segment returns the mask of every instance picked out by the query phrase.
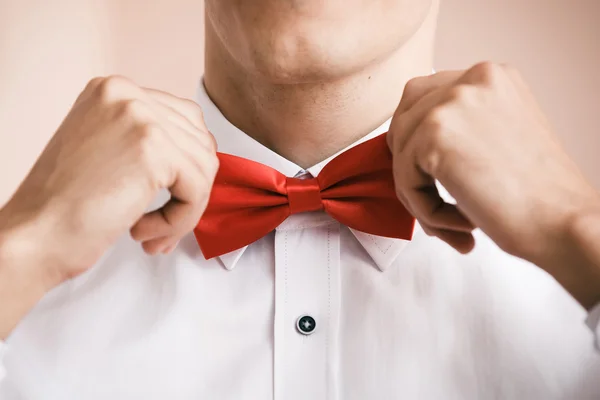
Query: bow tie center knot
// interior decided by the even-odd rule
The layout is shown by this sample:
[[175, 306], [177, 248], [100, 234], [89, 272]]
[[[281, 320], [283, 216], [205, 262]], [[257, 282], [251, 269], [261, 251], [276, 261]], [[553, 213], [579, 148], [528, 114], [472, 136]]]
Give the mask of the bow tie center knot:
[[323, 209], [323, 205], [321, 195], [321, 190], [316, 178], [303, 179], [295, 178], [287, 178], [286, 181], [287, 195], [291, 214], [311, 211], [315, 211]]

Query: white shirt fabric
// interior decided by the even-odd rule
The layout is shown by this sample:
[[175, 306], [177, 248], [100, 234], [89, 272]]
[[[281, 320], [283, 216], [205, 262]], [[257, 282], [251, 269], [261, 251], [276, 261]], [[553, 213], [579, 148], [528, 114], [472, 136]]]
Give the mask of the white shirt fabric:
[[595, 346], [596, 350], [600, 351], [600, 303], [592, 308], [589, 313], [586, 319], [586, 323], [590, 329], [594, 332], [595, 338]]
[[[584, 323], [587, 314], [553, 279], [534, 266], [502, 253], [488, 238], [477, 232], [477, 247], [471, 255], [460, 255], [440, 240], [426, 236], [418, 225], [411, 242], [374, 236], [347, 229], [320, 211], [291, 216], [269, 235], [243, 249], [208, 261], [204, 259], [192, 234], [188, 235], [171, 255], [149, 256], [126, 234], [89, 272], [56, 288], [39, 303], [7, 340], [3, 361], [6, 373], [0, 385], [0, 400], [241, 399], [312, 400], [393, 399], [600, 399], [600, 370], [591, 332]], [[291, 177], [308, 173], [316, 177], [328, 160], [305, 171], [264, 147], [228, 123], [201, 87], [198, 96], [209, 129], [216, 135], [220, 150], [264, 163]], [[296, 321], [305, 314], [316, 320], [316, 330], [309, 337], [298, 332]], [[387, 124], [372, 132], [367, 139], [386, 131]], [[230, 229], [245, 229], [242, 222]]]

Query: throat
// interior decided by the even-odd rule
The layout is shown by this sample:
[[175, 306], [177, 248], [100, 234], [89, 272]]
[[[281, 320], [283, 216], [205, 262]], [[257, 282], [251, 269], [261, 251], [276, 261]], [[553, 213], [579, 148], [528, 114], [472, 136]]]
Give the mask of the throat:
[[263, 76], [252, 75], [233, 60], [223, 60], [224, 54], [208, 42], [204, 82], [207, 93], [226, 118], [239, 129], [263, 145], [299, 166], [306, 169], [322, 161], [370, 133], [392, 117], [400, 101], [406, 82], [414, 77], [431, 74], [433, 61], [433, 35], [427, 35], [423, 39], [407, 44], [381, 60], [374, 61], [366, 67], [349, 75], [320, 81], [285, 83], [271, 81]]

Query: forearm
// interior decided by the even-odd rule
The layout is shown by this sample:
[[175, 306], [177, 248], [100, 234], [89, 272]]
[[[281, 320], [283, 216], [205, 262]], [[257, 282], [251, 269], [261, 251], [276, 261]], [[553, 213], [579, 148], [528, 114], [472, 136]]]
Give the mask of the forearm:
[[32, 282], [28, 281], [15, 270], [19, 265], [7, 263], [5, 259], [0, 259], [0, 340], [6, 339], [10, 333], [24, 317], [28, 312], [41, 298], [44, 292]]
[[588, 310], [600, 302], [600, 202], [579, 213], [571, 219], [560, 236], [560, 243], [555, 243], [549, 248], [548, 255], [540, 266], [554, 276], [561, 285], [579, 302]]
[[0, 219], [0, 340], [6, 339], [10, 333], [43, 296], [47, 290], [47, 286], [38, 271], [42, 261], [35, 250], [36, 245], [24, 230], [15, 227], [9, 228], [2, 224]]

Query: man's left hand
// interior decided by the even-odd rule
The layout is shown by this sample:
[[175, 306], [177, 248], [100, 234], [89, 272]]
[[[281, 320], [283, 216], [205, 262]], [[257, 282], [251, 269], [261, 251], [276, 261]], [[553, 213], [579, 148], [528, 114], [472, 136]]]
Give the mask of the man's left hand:
[[[400, 104], [392, 120], [388, 140], [393, 155], [395, 181], [398, 197], [419, 222], [426, 233], [440, 238], [461, 252], [468, 253], [474, 246], [472, 230], [478, 226], [505, 251], [543, 266], [551, 247], [560, 242], [562, 234], [573, 218], [600, 204], [598, 195], [563, 150], [536, 101], [518, 72], [508, 66], [491, 63], [481, 63], [465, 71], [449, 71], [413, 79], [407, 84]], [[450, 204], [442, 201], [435, 184], [436, 179], [458, 203]]]

